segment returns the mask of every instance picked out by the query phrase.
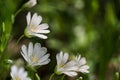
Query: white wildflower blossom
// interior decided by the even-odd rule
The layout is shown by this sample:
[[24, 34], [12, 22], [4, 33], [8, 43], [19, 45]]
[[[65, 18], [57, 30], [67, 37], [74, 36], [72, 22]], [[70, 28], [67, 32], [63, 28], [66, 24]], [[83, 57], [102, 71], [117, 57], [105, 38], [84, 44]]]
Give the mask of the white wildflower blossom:
[[64, 53], [64, 55], [62, 51], [60, 53], [56, 55], [57, 63], [56, 69], [55, 72], [57, 74], [62, 74], [62, 73], [72, 77], [77, 75], [78, 73], [76, 72], [88, 73], [89, 71], [88, 72], [89, 66], [84, 64], [86, 64], [86, 59], [85, 58], [81, 58], [80, 56], [77, 57], [76, 55], [76, 58], [68, 61], [69, 56], [68, 53]]
[[33, 67], [36, 66], [41, 65], [39, 66], [47, 64], [51, 61], [50, 60], [48, 57], [51, 55], [49, 54], [45, 54], [47, 53], [47, 49], [45, 47], [41, 47], [41, 44], [39, 43], [35, 43], [34, 47], [32, 42], [30, 42], [28, 46], [28, 49], [26, 45], [23, 45], [21, 49], [22, 49], [21, 53], [24, 58], [29, 64], [29, 65]]
[[77, 71], [78, 67], [74, 65], [77, 64], [73, 61], [68, 61], [69, 56], [68, 53], [64, 53], [63, 55], [63, 52], [60, 52], [60, 53], [56, 55], [57, 63], [56, 70], [55, 70], [57, 74], [62, 74], [63, 73], [67, 75], [73, 77], [71, 76], [76, 76], [77, 74], [76, 69]]
[[75, 59], [76, 65], [77, 67], [78, 65], [78, 67], [77, 71], [80, 72], [85, 73], [89, 73], [88, 68], [89, 70], [89, 66], [87, 65], [86, 64], [86, 60], [83, 56], [82, 58], [80, 54], [78, 57], [77, 55]]
[[48, 26], [49, 27], [47, 23], [40, 24], [42, 20], [42, 18], [39, 14], [38, 16], [37, 13], [34, 13], [31, 19], [31, 14], [29, 11], [26, 17], [27, 21], [27, 28], [25, 30], [25, 34], [27, 37], [31, 37], [36, 36], [43, 39], [47, 39], [47, 36], [43, 34], [46, 34], [50, 32], [50, 30], [48, 30]]
[[27, 73], [24, 69], [23, 67], [19, 68], [15, 65], [14, 64], [11, 68], [11, 70], [10, 74], [12, 78], [12, 80], [32, 80], [28, 77], [27, 76], [28, 74]]
[[36, 5], [37, 4], [37, 0], [30, 0], [26, 3], [25, 3], [24, 7], [26, 7], [30, 8]]

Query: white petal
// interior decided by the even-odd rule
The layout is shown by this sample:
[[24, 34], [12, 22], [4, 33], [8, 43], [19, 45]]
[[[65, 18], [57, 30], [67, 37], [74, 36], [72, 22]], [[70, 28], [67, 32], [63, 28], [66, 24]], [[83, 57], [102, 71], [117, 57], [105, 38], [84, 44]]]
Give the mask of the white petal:
[[23, 75], [24, 71], [24, 68], [21, 67], [21, 69], [20, 67], [17, 73]]
[[74, 65], [76, 64], [75, 61], [68, 61], [70, 62], [66, 63], [66, 67], [76, 66]]
[[38, 49], [37, 50], [41, 48], [41, 44], [39, 43], [35, 43], [34, 48], [34, 49]]
[[33, 53], [33, 44], [34, 43], [30, 42], [28, 48], [28, 56], [31, 56]]
[[50, 61], [50, 59], [49, 59], [45, 60], [45, 61], [41, 63], [42, 62], [39, 62], [33, 65], [35, 66], [40, 65], [44, 65], [49, 63]]
[[87, 65], [83, 65], [85, 66], [81, 66], [81, 68], [85, 69], [89, 69], [89, 66]]
[[77, 71], [78, 69], [78, 67], [76, 66], [69, 66], [71, 67], [66, 67], [64, 68], [63, 66], [64, 70], [65, 71]]
[[61, 65], [65, 65], [63, 64], [62, 63], [63, 52], [62, 51], [56, 55], [57, 62], [57, 66]]
[[47, 39], [48, 37], [42, 34], [33, 34], [36, 36], [43, 39]]
[[44, 30], [38, 29], [34, 29], [35, 33], [44, 33], [45, 34], [50, 32], [50, 30]]
[[27, 79], [28, 78], [26, 78], [28, 74], [25, 70], [23, 74], [22, 72], [22, 76]]
[[40, 51], [38, 54], [34, 54], [40, 58], [44, 57], [44, 56], [47, 52], [47, 48], [43, 47], [39, 49]]
[[85, 73], [89, 73], [88, 68], [89, 70], [89, 66], [87, 65], [83, 65], [85, 66], [81, 66], [79, 70], [81, 72]]
[[26, 61], [29, 62], [28, 53], [27, 52], [27, 48], [24, 44], [22, 47], [22, 51], [20, 52]]
[[27, 27], [30, 23], [31, 17], [31, 13], [29, 11], [26, 17], [27, 21]]
[[10, 73], [12, 77], [17, 73], [17, 68], [14, 64], [11, 68], [11, 73]]
[[65, 74], [72, 77], [76, 76], [78, 74], [75, 72], [62, 72]]
[[40, 63], [45, 62], [43, 61], [47, 60], [50, 55], [51, 54], [47, 54], [40, 59], [39, 60]]
[[24, 59], [28, 62], [30, 62], [28, 55], [27, 55], [22, 52], [21, 53]]
[[86, 59], [84, 57], [80, 59], [82, 60], [79, 61], [79, 66], [86, 64]]
[[27, 51], [27, 47], [24, 45], [22, 45], [22, 49], [21, 47], [23, 53], [26, 55], [28, 54]]
[[81, 55], [80, 54], [79, 56], [75, 58], [79, 61], [81, 57]]
[[63, 71], [77, 71], [78, 69], [78, 67], [76, 66], [73, 66], [69, 67], [64, 67], [66, 68], [62, 67], [66, 70]]
[[89, 73], [89, 71], [84, 69], [79, 69], [80, 72], [85, 73]]
[[59, 54], [56, 55], [57, 65], [59, 66], [60, 65]]
[[33, 22], [35, 22], [37, 18], [37, 13], [34, 13], [31, 20], [31, 24], [33, 24]]
[[42, 17], [37, 15], [37, 13], [34, 13], [32, 17], [31, 24], [31, 25], [35, 27], [39, 25], [41, 23], [42, 19]]
[[68, 60], [69, 56], [68, 53], [64, 53], [63, 60], [62, 58], [62, 63], [65, 64]]
[[40, 24], [37, 28], [38, 29], [42, 29], [40, 30], [46, 29], [50, 26], [46, 23], [42, 23], [44, 24]]
[[47, 53], [47, 48], [46, 47], [42, 47], [41, 50], [41, 55], [42, 53], [41, 57], [42, 56], [46, 53]]
[[42, 55], [41, 50], [41, 44], [39, 43], [35, 43], [34, 48], [33, 54], [34, 52], [36, 56], [37, 54], [39, 56], [41, 52]]
[[64, 55], [62, 51], [61, 51], [59, 55], [59, 60], [62, 62], [59, 64], [62, 64], [63, 55]]
[[50, 61], [50, 59], [47, 59], [47, 60], [41, 63], [41, 65], [44, 65], [49, 63]]

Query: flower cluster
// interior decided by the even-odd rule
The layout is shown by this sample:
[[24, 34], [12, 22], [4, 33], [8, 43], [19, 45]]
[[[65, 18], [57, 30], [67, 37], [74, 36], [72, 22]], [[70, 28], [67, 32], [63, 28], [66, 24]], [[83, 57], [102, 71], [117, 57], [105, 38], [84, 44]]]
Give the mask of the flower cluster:
[[[55, 73], [59, 75], [61, 74], [65, 74], [72, 77], [77, 75], [78, 73], [76, 72], [89, 73], [88, 68], [89, 70], [89, 66], [87, 65], [86, 64], [86, 60], [85, 58], [80, 56], [80, 54], [77, 58], [77, 56], [73, 59], [70, 60], [69, 58], [69, 54], [67, 53], [63, 53], [62, 51], [56, 55], [57, 65], [55, 69]], [[35, 43], [34, 45], [31, 41], [28, 45], [29, 46], [23, 45], [22, 44], [21, 51], [22, 52], [20, 52], [23, 57], [30, 67], [35, 68], [35, 66], [40, 66], [48, 64], [50, 61], [49, 57], [50, 55], [51, 54], [47, 53], [47, 48], [43, 47], [42, 47], [40, 43]], [[49, 26], [47, 23], [40, 24], [42, 20], [42, 17], [36, 13], [35, 12], [31, 18], [31, 14], [29, 11], [26, 17], [27, 22], [27, 26], [24, 32], [25, 36], [29, 38], [33, 37], [34, 36], [38, 37], [42, 39], [47, 39], [48, 37], [44, 34], [46, 34], [50, 32], [50, 30], [48, 30]], [[32, 80], [26, 75], [28, 75], [26, 71], [25, 72], [23, 67], [19, 68], [17, 66], [13, 65], [11, 68], [11, 73], [10, 73], [13, 80]], [[36, 0], [29, 0], [25, 5], [25, 6], [32, 7], [36, 5], [37, 4]]]
[[[42, 48], [40, 43], [35, 43], [35, 44], [34, 46], [32, 42], [30, 42], [28, 46], [28, 48], [26, 45], [22, 45], [21, 50], [21, 54], [28, 63], [29, 66], [32, 67], [45, 65], [49, 63], [50, 61], [49, 57], [51, 55], [47, 53], [47, 48], [43, 47]], [[34, 36], [44, 39], [47, 39], [47, 36], [45, 35], [42, 34], [46, 34], [50, 32], [50, 30], [48, 30], [49, 26], [47, 23], [40, 24], [42, 20], [42, 17], [36, 13], [35, 12], [31, 18], [31, 14], [29, 11], [26, 17], [27, 22], [27, 26], [24, 32], [25, 32], [25, 36], [29, 38], [33, 37]], [[27, 77], [27, 72], [23, 70], [25, 69], [23, 67], [19, 68], [17, 66], [13, 65], [11, 68], [11, 73], [10, 73], [13, 80], [31, 80], [31, 79]], [[37, 4], [37, 0], [29, 0], [28, 2], [24, 4], [22, 8], [20, 10], [24, 8], [29, 8], [35, 6]]]
[[86, 65], [85, 66], [86, 62], [85, 58], [81, 58], [79, 54], [79, 57], [76, 57], [75, 59], [68, 61], [69, 60], [69, 56], [68, 53], [64, 53], [64, 55], [62, 51], [56, 55], [57, 63], [56, 69], [55, 72], [56, 74], [60, 74], [64, 73], [65, 74], [72, 77], [72, 76], [76, 76], [77, 74], [77, 72], [88, 73], [89, 71], [88, 72], [89, 67], [90, 66]]

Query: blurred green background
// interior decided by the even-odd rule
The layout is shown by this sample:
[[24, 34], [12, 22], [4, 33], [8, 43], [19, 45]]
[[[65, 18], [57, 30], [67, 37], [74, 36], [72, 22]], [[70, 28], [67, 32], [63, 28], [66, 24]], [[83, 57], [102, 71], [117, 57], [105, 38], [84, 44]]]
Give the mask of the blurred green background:
[[[87, 63], [90, 67], [90, 73], [88, 74], [84, 74], [80, 73], [79, 76], [83, 76], [83, 80], [116, 80], [115, 76], [116, 72], [120, 72], [120, 0], [37, 0], [38, 4], [32, 8], [21, 11], [15, 18], [13, 24], [12, 21], [12, 16], [17, 10], [21, 8], [21, 6], [28, 0], [0, 0], [0, 39], [1, 37], [0, 45], [1, 49], [0, 53], [2, 54], [4, 51], [4, 57], [6, 57], [6, 55], [11, 55], [6, 58], [9, 58], [13, 60], [15, 60], [22, 57], [20, 54], [20, 48], [22, 44], [26, 44], [31, 41], [34, 42], [39, 42], [44, 46], [48, 48], [48, 53], [52, 54], [51, 55], [51, 63], [38, 69], [38, 73], [41, 77], [44, 80], [48, 80], [50, 74], [53, 73], [56, 63], [55, 55], [62, 50], [62, 51], [70, 53], [70, 55], [75, 55], [80, 54], [85, 57], [86, 57], [87, 61]], [[33, 13], [37, 13], [43, 17], [43, 19], [42, 23], [48, 23], [50, 27], [49, 28], [51, 32], [48, 34], [48, 38], [47, 40], [43, 40], [36, 37], [29, 39], [25, 37], [21, 40], [17, 47], [14, 48], [12, 47], [20, 36], [24, 33], [24, 29], [26, 28], [26, 16], [29, 11]], [[8, 74], [8, 80], [9, 80], [9, 69], [8, 72], [2, 72], [5, 70], [0, 70], [0, 78], [3, 80], [2, 78], [4, 74]], [[2, 25], [3, 21], [5, 24], [5, 28], [6, 32], [2, 33], [3, 30]], [[65, 80], [75, 80], [78, 78], [68, 78], [66, 75]], [[4, 40], [2, 40], [2, 36], [6, 36]], [[3, 46], [4, 44], [5, 49], [2, 50]], [[6, 69], [4, 66], [2, 67]]]

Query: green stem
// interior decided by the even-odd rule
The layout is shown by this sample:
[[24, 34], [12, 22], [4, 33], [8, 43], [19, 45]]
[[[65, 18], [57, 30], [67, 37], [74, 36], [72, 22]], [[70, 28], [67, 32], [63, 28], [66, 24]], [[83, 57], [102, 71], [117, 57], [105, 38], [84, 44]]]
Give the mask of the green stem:
[[61, 79], [62, 80], [64, 79], [65, 75], [63, 75]]
[[21, 35], [17, 41], [16, 44], [16, 46], [19, 42], [24, 36], [25, 35]]
[[[36, 69], [33, 67], [29, 66], [29, 64], [28, 64], [25, 66], [28, 71], [29, 77], [30, 75], [31, 80], [37, 80], [38, 77], [36, 76], [38, 76], [37, 73]], [[38, 78], [38, 80], [39, 80], [39, 79]]]
[[54, 73], [50, 76], [49, 80], [52, 80], [53, 76], [56, 74]]
[[14, 17], [15, 17], [19, 14], [18, 13], [22, 11], [22, 8], [21, 8], [15, 13]]
[[40, 78], [36, 72], [35, 76], [36, 75], [37, 80], [40, 80]]
[[30, 66], [28, 63], [25, 67], [27, 67], [25, 68], [35, 73], [37, 72], [35, 68]]

